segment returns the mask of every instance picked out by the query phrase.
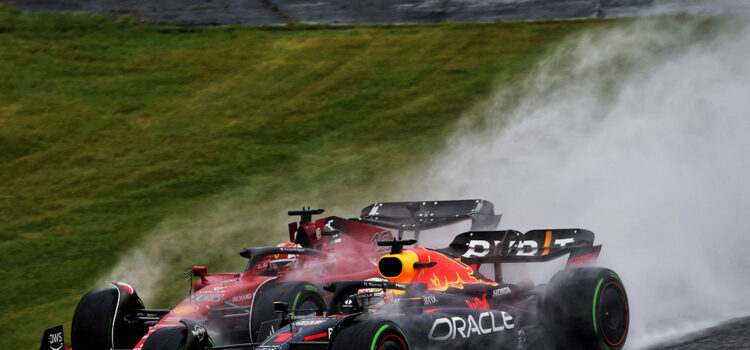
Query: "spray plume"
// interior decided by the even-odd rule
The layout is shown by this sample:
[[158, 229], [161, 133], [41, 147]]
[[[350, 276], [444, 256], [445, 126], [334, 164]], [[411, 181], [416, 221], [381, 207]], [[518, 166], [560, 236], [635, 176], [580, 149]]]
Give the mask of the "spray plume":
[[[100, 278], [94, 287], [99, 287], [114, 281], [126, 281], [134, 286], [147, 305], [168, 306], [187, 296], [188, 287], [182, 272], [194, 265], [207, 265], [212, 272], [240, 271], [247, 261], [239, 256], [240, 250], [244, 247], [279, 243], [285, 236], [287, 219], [283, 200], [273, 201], [260, 199], [259, 186], [249, 186], [219, 194], [188, 209], [184, 213], [169, 216], [144, 237], [143, 241], [123, 256], [113, 270]], [[297, 203], [305, 203], [301, 198]]]
[[750, 206], [750, 190], [746, 175], [750, 170], [750, 33], [742, 19], [681, 17], [642, 20], [597, 32], [588, 32], [561, 45], [546, 58], [521, 86], [500, 88], [489, 101], [470, 114], [432, 166], [429, 180], [407, 185], [413, 198], [486, 198], [494, 202], [498, 212], [504, 212], [503, 227], [519, 229], [577, 227], [592, 229], [604, 247], [598, 264], [613, 268], [623, 277], [630, 297], [632, 314], [629, 347], [644, 347], [721, 320], [749, 313], [750, 263], [750, 230], [744, 222]]

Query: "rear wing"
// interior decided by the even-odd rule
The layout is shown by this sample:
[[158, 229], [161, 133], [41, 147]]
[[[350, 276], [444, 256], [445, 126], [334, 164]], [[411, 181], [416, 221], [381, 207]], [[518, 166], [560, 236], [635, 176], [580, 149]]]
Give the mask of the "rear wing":
[[499, 223], [502, 216], [494, 214], [494, 205], [489, 201], [478, 199], [471, 200], [428, 201], [416, 202], [397, 202], [375, 203], [362, 209], [360, 217], [355, 220], [372, 225], [399, 230], [399, 240], [404, 231], [418, 231], [440, 227], [468, 219], [472, 220], [471, 231], [494, 230]]
[[567, 266], [587, 265], [597, 258], [601, 249], [601, 245], [594, 245], [594, 233], [584, 229], [549, 229], [547, 230], [534, 230], [523, 233], [514, 230], [498, 231], [477, 231], [467, 232], [457, 235], [445, 251], [459, 257], [462, 262], [472, 265], [479, 265], [489, 263], [494, 264], [496, 281], [501, 279], [499, 264], [508, 263], [544, 262], [568, 255]]

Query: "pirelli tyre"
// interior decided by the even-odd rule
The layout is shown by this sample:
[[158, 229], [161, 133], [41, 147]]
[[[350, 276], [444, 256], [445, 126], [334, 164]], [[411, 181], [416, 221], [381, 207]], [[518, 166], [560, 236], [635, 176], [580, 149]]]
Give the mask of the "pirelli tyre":
[[184, 319], [179, 321], [185, 326], [171, 326], [159, 328], [149, 335], [143, 345], [142, 350], [203, 350], [213, 348], [215, 344], [209, 335], [208, 331], [201, 322], [194, 320]]
[[629, 312], [627, 295], [622, 281], [614, 271], [604, 268], [594, 268], [589, 267], [567, 269], [557, 273], [551, 280], [545, 293], [543, 308], [545, 313], [547, 331], [551, 333], [553, 342], [552, 349], [575, 349], [586, 350], [591, 349], [614, 350], [623, 348], [627, 337], [629, 322]]
[[179, 326], [161, 327], [148, 336], [142, 347], [143, 350], [180, 350], [185, 348], [187, 331], [186, 327]]
[[404, 333], [397, 324], [391, 321], [379, 319], [355, 319], [341, 328], [333, 337], [331, 347], [332, 350], [364, 349], [371, 350], [410, 350], [410, 345]]
[[[274, 311], [274, 302], [282, 302], [287, 304], [289, 309], [293, 314], [298, 316], [302, 314], [315, 314], [317, 310], [325, 310], [326, 306], [325, 302], [320, 293], [319, 289], [311, 283], [299, 281], [287, 281], [283, 282], [274, 282], [263, 285], [256, 294], [252, 304], [252, 309], [250, 319], [250, 331], [253, 342], [260, 342], [269, 336], [282, 326], [281, 314]], [[307, 310], [305, 311], [293, 311], [295, 310]]]
[[133, 348], [149, 328], [140, 323], [132, 321], [139, 315], [139, 310], [145, 307], [132, 286], [124, 283], [114, 283], [109, 287], [90, 291], [82, 297], [77, 306], [73, 317], [71, 329], [71, 345], [74, 350], [91, 350]]

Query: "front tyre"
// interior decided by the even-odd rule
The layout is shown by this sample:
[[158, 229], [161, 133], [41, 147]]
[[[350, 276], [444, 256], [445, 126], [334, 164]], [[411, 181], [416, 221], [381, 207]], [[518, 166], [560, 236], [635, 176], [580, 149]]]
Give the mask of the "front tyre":
[[545, 314], [547, 330], [553, 335], [554, 349], [590, 349], [613, 350], [622, 349], [628, 333], [629, 319], [628, 299], [622, 281], [614, 271], [603, 268], [572, 268], [558, 272], [551, 280], [546, 290], [543, 306]]
[[125, 283], [117, 283], [105, 288], [93, 290], [84, 295], [78, 304], [73, 317], [71, 331], [71, 341], [73, 350], [99, 350], [104, 349], [133, 348], [149, 328], [137, 321], [137, 317], [143, 315], [140, 311], [143, 307], [142, 302], [133, 288]]
[[383, 350], [410, 350], [409, 343], [405, 335], [398, 325], [391, 321], [383, 320], [355, 320], [350, 323], [337, 332], [332, 341], [331, 350], [338, 350], [360, 349]]
[[213, 348], [215, 344], [209, 335], [207, 329], [198, 321], [187, 319], [179, 320], [186, 326], [170, 326], [157, 329], [147, 337], [143, 345], [142, 350], [203, 350]]
[[180, 326], [161, 327], [148, 336], [142, 347], [143, 350], [179, 350], [184, 349], [186, 341], [187, 328]]

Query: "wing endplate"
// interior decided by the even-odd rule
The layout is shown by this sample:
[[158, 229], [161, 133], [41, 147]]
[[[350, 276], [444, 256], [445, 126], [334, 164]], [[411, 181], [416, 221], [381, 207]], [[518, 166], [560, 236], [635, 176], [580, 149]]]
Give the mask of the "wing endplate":
[[474, 231], [458, 234], [448, 248], [453, 254], [460, 256], [462, 261], [468, 264], [543, 262], [569, 255], [569, 264], [578, 262], [582, 263], [592, 261], [598, 256], [601, 245], [593, 246], [594, 235], [591, 231], [575, 228], [577, 229], [550, 229], [534, 230], [523, 233], [514, 230], [498, 231]]

